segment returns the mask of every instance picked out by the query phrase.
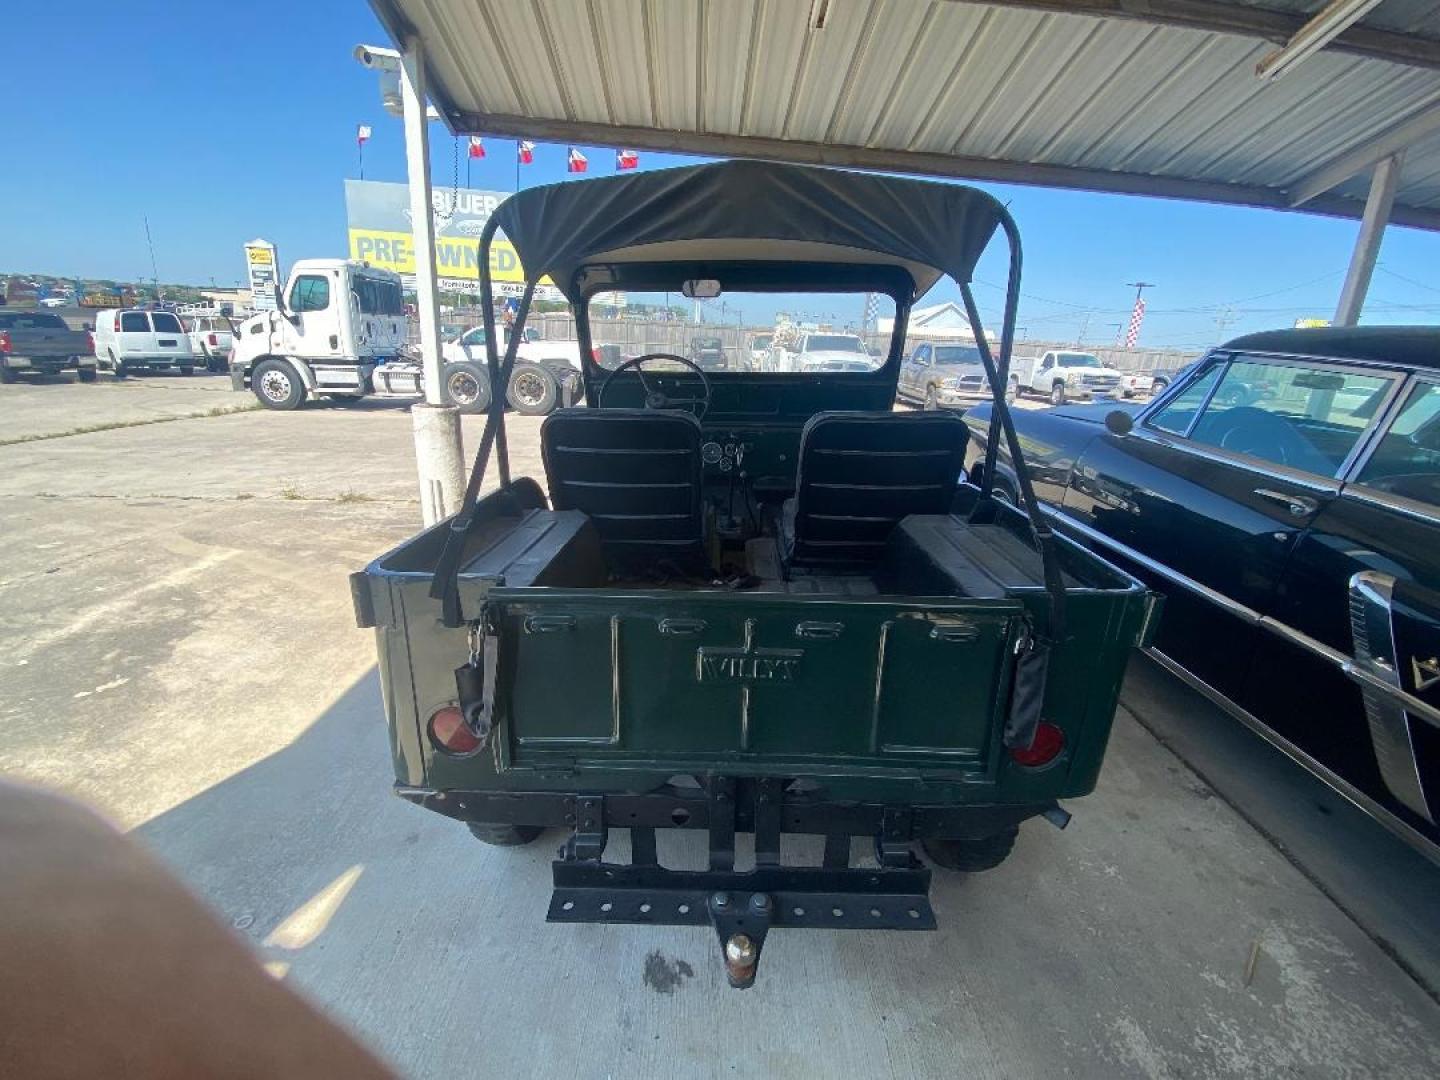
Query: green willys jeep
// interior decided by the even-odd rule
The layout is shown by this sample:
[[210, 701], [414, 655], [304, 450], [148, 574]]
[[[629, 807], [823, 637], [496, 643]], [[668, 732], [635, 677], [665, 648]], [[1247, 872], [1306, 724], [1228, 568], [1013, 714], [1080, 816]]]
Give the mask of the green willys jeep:
[[[489, 252], [500, 229], [517, 251], [528, 280], [516, 320], [523, 327], [538, 280], [548, 276], [573, 304], [584, 365], [586, 406], [557, 410], [540, 429], [547, 486], [510, 474], [502, 396], [492, 403], [462, 508], [352, 576], [357, 622], [375, 630], [399, 796], [461, 821], [490, 844], [524, 844], [552, 826], [568, 832], [554, 865], [550, 921], [712, 925], [731, 985], [749, 986], [771, 927], [933, 929], [928, 869], [911, 850], [917, 841], [940, 868], [975, 872], [1001, 862], [1026, 818], [1069, 819], [1056, 801], [1094, 789], [1130, 650], [1146, 640], [1158, 605], [1139, 582], [1047, 528], [1022, 469], [1019, 507], [960, 480], [968, 430], [955, 413], [893, 411], [908, 310], [944, 275], [958, 283], [994, 395], [994, 434], [1022, 459], [1003, 399], [1019, 288], [1019, 236], [1005, 208], [988, 194], [960, 186], [812, 168], [739, 161], [538, 187], [515, 194], [494, 212], [479, 242], [491, 383], [505, 386], [521, 333], [497, 353]], [[857, 351], [829, 371], [709, 371], [678, 354], [652, 353], [600, 367], [605, 322], [587, 318], [591, 296], [612, 292], [737, 298], [740, 311], [763, 312], [810, 295], [819, 308], [855, 307], [851, 322], [823, 309], [807, 326]], [[1010, 272], [999, 352], [992, 355], [969, 284], [973, 266], [998, 228], [1010, 241]], [[658, 829], [696, 829], [708, 833], [707, 869], [670, 869], [657, 860]], [[893, 332], [882, 356], [854, 346], [881, 302], [894, 306]], [[819, 866], [780, 859], [783, 832], [824, 837]], [[629, 862], [604, 862], [609, 834], [629, 830]], [[736, 833], [754, 834], [754, 867], [736, 868]], [[874, 858], [851, 859], [855, 836], [873, 839]], [[492, 457], [499, 488], [479, 497]]]

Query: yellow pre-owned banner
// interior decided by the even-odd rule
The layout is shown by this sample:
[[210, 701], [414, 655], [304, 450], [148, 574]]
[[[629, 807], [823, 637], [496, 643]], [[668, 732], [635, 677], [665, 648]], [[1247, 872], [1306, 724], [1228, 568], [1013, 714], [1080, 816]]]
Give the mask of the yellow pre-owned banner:
[[[407, 232], [352, 228], [348, 230], [350, 258], [368, 261], [372, 265], [402, 274], [414, 274], [415, 260], [412, 236]], [[439, 278], [478, 280], [478, 240], [436, 237], [436, 271]], [[520, 262], [512, 245], [507, 240], [492, 240], [490, 255], [492, 280], [499, 282], [522, 283], [524, 278]]]

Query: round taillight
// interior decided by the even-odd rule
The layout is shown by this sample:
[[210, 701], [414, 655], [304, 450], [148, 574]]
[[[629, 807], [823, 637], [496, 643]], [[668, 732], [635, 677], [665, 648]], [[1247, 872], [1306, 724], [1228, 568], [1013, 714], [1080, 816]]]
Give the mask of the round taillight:
[[1050, 763], [1060, 754], [1064, 747], [1065, 739], [1063, 731], [1055, 725], [1042, 721], [1037, 726], [1033, 742], [1029, 748], [1016, 747], [1010, 750], [1011, 757], [1018, 764], [1025, 767], [1039, 767]]
[[481, 747], [481, 741], [465, 722], [462, 712], [457, 706], [447, 706], [436, 711], [431, 717], [429, 723], [429, 733], [433, 744], [443, 751], [451, 754], [462, 755], [473, 753]]

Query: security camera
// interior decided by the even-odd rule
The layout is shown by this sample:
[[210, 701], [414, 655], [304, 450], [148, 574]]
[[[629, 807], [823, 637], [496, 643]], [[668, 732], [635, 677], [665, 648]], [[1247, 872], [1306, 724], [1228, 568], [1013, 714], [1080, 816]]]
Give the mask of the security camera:
[[367, 68], [383, 71], [398, 71], [400, 66], [400, 55], [396, 50], [362, 44], [356, 46], [353, 52], [355, 59]]

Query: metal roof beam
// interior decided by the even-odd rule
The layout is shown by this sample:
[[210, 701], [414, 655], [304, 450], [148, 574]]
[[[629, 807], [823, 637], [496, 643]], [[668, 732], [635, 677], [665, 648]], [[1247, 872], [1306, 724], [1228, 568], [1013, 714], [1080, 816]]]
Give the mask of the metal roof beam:
[[[1213, 0], [983, 0], [983, 6], [1027, 9], [1055, 13], [1130, 20], [1256, 38], [1284, 45], [1311, 21], [1309, 16]], [[1327, 50], [1425, 68], [1440, 69], [1440, 39], [1353, 24], [1328, 43]], [[956, 3], [972, 3], [978, 0], [950, 0]]]
[[1305, 204], [1379, 162], [1440, 131], [1440, 104], [1433, 104], [1408, 119], [1358, 144], [1299, 181], [1289, 189], [1289, 205], [1294, 208]]
[[[447, 119], [456, 134], [468, 133], [563, 143], [573, 142], [675, 153], [743, 157], [954, 178], [1202, 201], [1274, 209], [1295, 209], [1285, 191], [1275, 188], [1017, 161], [719, 133], [706, 133], [494, 114], [448, 114]], [[1362, 200], [1319, 194], [1305, 202], [1304, 212], [1347, 218], [1360, 218], [1364, 205]], [[1395, 224], [1440, 231], [1440, 210], [1397, 206], [1390, 220]]]

